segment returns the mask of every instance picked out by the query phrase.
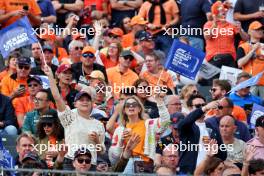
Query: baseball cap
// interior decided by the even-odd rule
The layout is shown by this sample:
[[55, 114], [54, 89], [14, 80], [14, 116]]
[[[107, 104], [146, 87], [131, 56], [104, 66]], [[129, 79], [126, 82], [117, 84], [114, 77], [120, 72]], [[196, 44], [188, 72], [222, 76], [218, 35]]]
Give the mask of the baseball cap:
[[100, 122], [100, 120], [104, 121], [108, 121], [110, 119], [106, 117], [102, 114], [100, 113], [94, 113], [96, 114], [92, 114], [91, 117], [93, 117], [95, 119], [99, 120]]
[[256, 30], [264, 27], [263, 26], [259, 21], [255, 21], [251, 23], [250, 22], [249, 29], [250, 30]]
[[20, 65], [31, 65], [31, 59], [28, 57], [19, 57], [17, 60], [17, 64]]
[[40, 34], [40, 39], [50, 41], [55, 41], [56, 40], [56, 36], [53, 32], [52, 34], [47, 33], [45, 34]]
[[38, 122], [43, 123], [50, 123], [55, 122], [58, 118], [58, 116], [57, 111], [53, 110], [54, 109], [49, 109], [49, 110], [44, 113], [44, 114], [40, 116], [40, 121]]
[[44, 53], [44, 51], [49, 51], [53, 53], [53, 50], [51, 46], [49, 45], [44, 45], [42, 48]]
[[264, 129], [264, 116], [259, 116], [261, 117], [257, 118], [255, 127], [256, 126], [257, 127], [263, 127]]
[[98, 70], [95, 70], [91, 72], [91, 73], [88, 77], [96, 79], [100, 79], [105, 81], [105, 77], [103, 73], [102, 72]]
[[151, 40], [153, 40], [153, 36], [151, 35], [152, 34], [146, 31], [142, 30], [140, 31], [136, 34], [136, 38], [140, 41]]
[[184, 115], [182, 113], [178, 112], [175, 113], [170, 115], [171, 123], [171, 124], [175, 130], [176, 128], [177, 130], [179, 122], [183, 119], [184, 119]]
[[132, 26], [137, 24], [142, 25], [144, 25], [148, 23], [148, 22], [144, 20], [144, 18], [138, 15], [137, 15], [132, 18], [130, 23]]
[[36, 161], [39, 161], [39, 157], [38, 156], [35, 152], [29, 152], [25, 154], [22, 160], [22, 162], [24, 162], [29, 159]]
[[120, 55], [122, 57], [130, 56], [134, 58], [133, 53], [129, 50], [123, 50]]
[[72, 35], [72, 39], [75, 40], [81, 39], [85, 39], [86, 37], [84, 34], [78, 33], [74, 35]]
[[27, 80], [28, 85], [31, 81], [35, 81], [41, 85], [42, 85], [42, 81], [40, 77], [36, 75], [31, 75], [33, 76], [30, 76]]
[[75, 102], [81, 98], [82, 96], [87, 95], [93, 102], [96, 96], [96, 92], [95, 88], [94, 88], [90, 86], [86, 86], [86, 87], [82, 89], [79, 93], [77, 93], [74, 100]]
[[73, 71], [70, 64], [62, 64], [57, 68], [56, 73], [59, 74], [68, 70], [69, 70]]
[[91, 53], [95, 54], [96, 52], [96, 51], [93, 47], [89, 46], [87, 46], [83, 48], [82, 53], [82, 54], [87, 53]]
[[91, 158], [91, 156], [92, 158], [91, 153], [88, 148], [82, 147], [80, 148], [74, 152], [74, 158], [75, 160], [78, 156], [82, 155], [86, 155]]
[[123, 35], [124, 34], [122, 29], [120, 28], [114, 27], [116, 28], [111, 29], [109, 32], [109, 34], [113, 34], [117, 36], [122, 37]]

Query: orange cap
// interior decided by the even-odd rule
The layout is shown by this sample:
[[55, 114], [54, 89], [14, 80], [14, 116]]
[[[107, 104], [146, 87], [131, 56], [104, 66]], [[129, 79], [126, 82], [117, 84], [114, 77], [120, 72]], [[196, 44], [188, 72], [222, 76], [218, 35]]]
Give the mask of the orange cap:
[[143, 25], [147, 24], [147, 21], [144, 20], [144, 18], [138, 15], [134, 16], [131, 20], [131, 23], [129, 24], [133, 25], [140, 24], [138, 25]]
[[250, 22], [249, 29], [250, 30], [256, 30], [262, 28], [263, 26], [259, 21], [255, 21], [251, 23]]
[[87, 46], [83, 48], [82, 53], [82, 54], [90, 52], [91, 53], [95, 54], [96, 50], [92, 47], [91, 46]]
[[56, 35], [54, 34], [40, 34], [40, 38], [44, 40], [48, 40], [55, 41], [56, 39]]
[[225, 8], [222, 2], [220, 1], [218, 1], [214, 3], [211, 7], [211, 11], [213, 15], [218, 15], [219, 14], [220, 8]]
[[124, 36], [122, 35], [124, 34], [122, 29], [120, 28], [114, 27], [116, 28], [111, 29], [109, 33], [122, 37], [120, 36]]
[[78, 33], [74, 35], [72, 35], [72, 38], [73, 40], [84, 39], [86, 38], [84, 34]]

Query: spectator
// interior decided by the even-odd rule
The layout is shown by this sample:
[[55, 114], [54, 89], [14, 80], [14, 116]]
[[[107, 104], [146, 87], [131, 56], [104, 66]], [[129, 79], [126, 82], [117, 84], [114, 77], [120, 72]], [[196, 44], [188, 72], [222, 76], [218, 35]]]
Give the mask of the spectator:
[[56, 13], [54, 8], [50, 0], [41, 0], [36, 2], [38, 3], [38, 4], [40, 8], [42, 13], [41, 16], [41, 23], [46, 23], [51, 24], [56, 23], [57, 19]]
[[173, 114], [178, 112], [182, 112], [182, 104], [180, 100], [180, 97], [177, 95], [170, 95], [166, 97], [165, 102], [166, 105], [170, 114]]
[[104, 66], [106, 69], [114, 67], [118, 65], [119, 61], [119, 57], [120, 55], [123, 50], [123, 49], [120, 43], [116, 42], [111, 43], [108, 47], [107, 53], [106, 57], [102, 57], [101, 59], [104, 65]]
[[11, 24], [19, 19], [24, 16], [27, 16], [29, 19], [33, 27], [34, 26], [39, 26], [41, 21], [40, 18], [41, 11], [36, 1], [32, 0], [27, 1], [23, 3], [19, 3], [15, 6], [10, 4], [15, 3], [18, 1], [8, 0], [6, 1], [1, 1], [0, 6], [0, 19], [1, 27], [5, 27]]
[[251, 160], [249, 163], [249, 167], [248, 172], [249, 170], [249, 176], [259, 175], [263, 175], [264, 173], [264, 159], [258, 159], [256, 160]]
[[181, 90], [180, 94], [180, 98], [182, 102], [182, 113], [187, 114], [185, 115], [189, 114], [190, 110], [191, 111], [192, 107], [190, 107], [191, 109], [189, 109], [188, 105], [187, 107], [187, 102], [191, 95], [197, 95], [198, 93], [198, 89], [196, 85], [194, 84], [187, 84], [189, 85], [185, 85]]
[[131, 18], [130, 17], [127, 17], [123, 18], [123, 19], [120, 26], [124, 33], [125, 34], [127, 34], [131, 32], [132, 30], [131, 22]]
[[77, 176], [81, 175], [82, 172], [88, 172], [91, 168], [92, 155], [90, 151], [88, 150], [90, 149], [85, 148], [81, 148], [76, 151], [75, 150], [74, 157], [72, 164], [74, 168], [77, 173]]
[[[47, 169], [47, 165], [46, 165], [45, 161], [41, 160], [38, 155], [34, 152], [32, 151], [28, 151], [30, 152], [27, 152], [24, 156], [22, 161], [21, 162], [22, 165], [21, 166], [22, 169], [29, 169], [27, 170], [34, 169]], [[28, 173], [22, 172], [24, 173], [20, 175], [24, 175], [28, 174], [29, 176], [29, 174], [36, 175], [41, 174], [38, 172]]]
[[114, 96], [118, 98], [120, 94], [120, 88], [123, 87], [127, 87], [132, 86], [134, 82], [138, 79], [138, 75], [135, 73], [129, 68], [133, 59], [134, 59], [134, 55], [128, 50], [123, 50], [119, 58], [119, 65], [116, 66], [109, 69], [107, 69], [107, 75], [109, 80], [109, 84], [112, 86], [113, 90], [112, 94], [114, 94]]
[[[229, 97], [233, 102], [234, 104], [239, 106], [245, 109], [246, 105], [253, 105], [255, 103], [261, 105], [263, 105], [263, 100], [259, 97], [251, 94], [250, 91], [250, 85], [249, 87], [243, 88], [235, 92], [230, 93]], [[249, 73], [243, 72], [239, 74], [238, 73], [237, 80], [236, 85], [237, 83], [237, 85], [244, 81], [245, 81], [251, 78], [251, 75]]]
[[34, 100], [36, 95], [42, 88], [42, 81], [40, 77], [36, 76], [31, 76], [27, 81], [28, 88], [29, 94], [28, 96], [21, 97], [15, 98], [12, 102], [13, 105], [15, 110], [16, 115], [19, 128], [21, 128], [23, 124], [26, 113], [30, 112], [34, 110]]
[[[33, 68], [32, 69], [30, 73], [30, 74], [35, 75], [45, 75], [44, 70], [43, 72], [44, 68], [44, 67], [46, 64], [50, 66], [51, 67], [53, 72], [55, 73], [58, 67], [54, 64], [52, 62], [54, 54], [52, 47], [48, 45], [44, 45], [43, 48], [43, 50], [44, 56], [40, 56], [41, 59], [39, 60], [41, 61], [39, 66], [37, 66]], [[43, 58], [44, 57], [46, 58]]]
[[[128, 34], [123, 35], [122, 40], [122, 45], [124, 48], [131, 47], [133, 48], [136, 44], [135, 38], [137, 33], [140, 31], [143, 31], [145, 29], [147, 22], [148, 21], [145, 21], [143, 17], [137, 15], [135, 16], [131, 19], [130, 24], [132, 29], [131, 32], [127, 33]], [[123, 20], [125, 20], [124, 18]]]
[[[22, 130], [24, 132], [29, 132], [34, 135], [36, 134], [37, 127], [36, 125], [38, 122], [40, 118], [40, 116], [47, 112], [50, 108], [50, 102], [49, 93], [47, 90], [43, 89], [39, 91], [38, 92], [35, 96], [34, 101], [34, 110], [30, 112], [27, 113], [24, 119]], [[53, 111], [55, 111], [54, 109]]]
[[[45, 160], [49, 168], [53, 168], [55, 162], [58, 155], [58, 150], [59, 148], [55, 146], [59, 146], [63, 143], [64, 137], [64, 130], [62, 126], [59, 121], [58, 117], [57, 112], [52, 110], [49, 110], [43, 114], [40, 118], [39, 122], [36, 125], [37, 130], [36, 134], [37, 140], [36, 144], [39, 144], [38, 151], [38, 153], [41, 159]], [[46, 150], [43, 150], [42, 146], [46, 146]]]
[[[264, 35], [263, 31], [264, 27], [260, 22], [256, 21], [255, 21], [250, 24], [248, 32], [250, 36], [250, 40], [240, 45], [237, 51], [237, 55], [238, 65], [239, 68], [242, 68], [242, 70], [254, 76], [263, 71], [264, 61], [263, 63], [264, 55], [263, 51], [264, 45], [258, 42], [264, 37]], [[261, 96], [259, 97], [264, 98], [264, 86], [263, 88], [264, 82], [264, 77], [263, 75], [257, 86], [252, 87], [251, 89], [252, 94], [256, 96]]]
[[67, 105], [72, 109], [74, 109], [74, 99], [78, 91], [74, 89], [74, 87], [70, 84], [72, 84], [73, 74], [73, 70], [71, 66], [72, 65], [70, 65], [63, 64], [59, 66], [56, 72], [56, 77], [58, 80], [58, 84], [57, 86], [60, 92], [61, 96], [66, 104]]
[[31, 46], [31, 51], [32, 57], [30, 57], [31, 61], [31, 67], [33, 68], [41, 65], [41, 49], [39, 43], [33, 43]]
[[228, 115], [221, 118], [219, 127], [221, 136], [223, 141], [223, 142], [227, 148], [227, 156], [226, 160], [229, 161], [230, 161], [235, 164], [242, 167], [244, 150], [246, 146], [245, 142], [239, 139], [235, 138], [236, 127], [235, 124], [235, 120], [232, 116]]
[[[219, 126], [221, 118], [227, 115], [231, 115], [234, 105], [232, 101], [229, 98], [225, 97], [221, 99], [220, 100], [218, 106], [215, 110], [216, 111], [215, 116], [212, 117], [205, 120], [213, 128], [217, 131], [219, 131]], [[250, 135], [248, 127], [242, 122], [238, 120], [235, 120], [235, 124], [237, 127], [237, 129], [235, 133], [235, 137], [244, 141], [245, 142], [247, 142], [250, 138], [251, 140], [251, 135]]]
[[[112, 145], [109, 151], [109, 158], [112, 164], [115, 164], [117, 160], [121, 155], [123, 148], [123, 142], [128, 140], [132, 133], [139, 134], [141, 139], [139, 144], [135, 148], [132, 153], [133, 158], [130, 158], [125, 170], [124, 173], [130, 173], [130, 174], [135, 172], [133, 168], [135, 160], [139, 160], [133, 157], [140, 156], [140, 160], [145, 162], [146, 164], [151, 165], [151, 164], [155, 158], [155, 146], [156, 142], [155, 135], [159, 132], [163, 132], [166, 128], [169, 121], [169, 114], [164, 104], [161, 96], [165, 96], [160, 94], [159, 96], [155, 96], [159, 110], [160, 118], [143, 120], [144, 118], [144, 108], [142, 104], [139, 99], [135, 96], [133, 96], [126, 98], [125, 102], [120, 112], [122, 113], [123, 117], [122, 124], [115, 131], [113, 138]], [[156, 125], [160, 123], [162, 125]]]
[[[211, 125], [204, 121], [204, 115], [208, 110], [212, 109], [217, 108], [219, 102], [213, 101], [206, 105], [205, 102], [205, 98], [200, 95], [191, 95], [188, 101], [189, 106], [193, 107], [193, 111], [189, 114], [182, 120], [180, 122], [178, 126], [180, 140], [183, 144], [187, 145], [194, 144], [199, 145], [199, 149], [194, 149], [182, 151], [179, 164], [180, 168], [180, 172], [187, 173], [193, 173], [196, 167], [203, 161], [206, 156], [205, 149], [204, 150], [205, 144], [209, 143], [208, 138], [216, 139], [219, 146], [222, 144], [221, 136], [217, 130], [211, 127]], [[226, 157], [226, 152], [221, 151], [216, 155], [220, 158], [224, 160]]]
[[264, 116], [260, 116], [256, 121], [256, 134], [253, 139], [249, 140], [247, 143], [247, 151], [251, 145], [252, 146], [255, 148], [255, 151], [251, 153], [253, 153], [252, 159], [264, 159]]
[[[94, 63], [95, 59], [95, 49], [90, 46], [86, 46], [82, 51], [82, 53], [81, 62], [79, 62], [71, 65], [74, 72], [74, 79], [80, 88], [90, 85], [90, 84], [89, 80], [85, 79], [88, 74], [89, 76], [92, 71], [97, 70], [101, 71], [104, 75], [106, 82], [108, 82], [107, 75], [104, 67], [96, 63]], [[79, 90], [78, 88], [77, 90]]]
[[92, 158], [91, 159], [91, 164], [96, 165], [97, 157], [97, 153], [105, 153], [105, 146], [104, 142], [105, 136], [105, 131], [104, 127], [101, 122], [90, 117], [92, 112], [93, 108], [92, 106], [95, 98], [95, 94], [91, 90], [87, 88], [80, 91], [75, 97], [74, 102], [76, 109], [71, 110], [65, 103], [62, 97], [61, 97], [51, 70], [50, 67], [46, 66], [45, 72], [49, 79], [51, 91], [56, 103], [59, 118], [61, 123], [64, 128], [65, 132], [65, 138], [66, 144], [70, 146], [69, 150], [65, 157], [63, 165], [64, 169], [72, 169], [72, 162], [74, 158], [74, 153], [72, 145], [77, 146], [83, 145], [92, 146], [91, 149]]
[[146, 56], [146, 58], [145, 60], [147, 68], [147, 71], [143, 72], [140, 77], [146, 80], [150, 85], [151, 86], [156, 89], [156, 86], [165, 88], [169, 90], [174, 93], [175, 92], [174, 90], [175, 86], [172, 79], [170, 74], [166, 71], [165, 70], [160, 68], [160, 61], [161, 59], [157, 53], [158, 52], [154, 52]]
[[257, 3], [253, 1], [239, 0], [237, 0], [237, 1], [234, 8], [234, 19], [240, 21], [241, 21], [242, 28], [246, 31], [248, 31], [248, 28], [251, 22], [257, 20], [263, 24], [264, 22], [264, 14], [263, 10], [259, 9], [264, 5], [262, 1], [257, 2]]
[[211, 14], [210, 7], [211, 5], [209, 1], [205, 0], [194, 0], [196, 1], [190, 0], [182, 0], [181, 2], [181, 6], [180, 10], [181, 14], [181, 23], [183, 28], [188, 28], [192, 29], [196, 28], [198, 32], [189, 34], [187, 34], [189, 41], [191, 46], [198, 49], [202, 51], [204, 48], [203, 34], [202, 29], [204, 25], [207, 21], [211, 19]]
[[[210, 63], [221, 69], [222, 65], [223, 65], [231, 67], [235, 67], [236, 51], [234, 43], [235, 41], [235, 35], [240, 35], [242, 39], [246, 40], [247, 38], [247, 34], [242, 30], [239, 27], [227, 22], [225, 19], [227, 10], [222, 2], [218, 1], [212, 5], [211, 9], [213, 16], [213, 21], [209, 21], [205, 23], [204, 28], [204, 36], [206, 43], [206, 60]], [[225, 33], [222, 32], [225, 31]]]
[[152, 54], [155, 48], [155, 44], [153, 36], [149, 32], [141, 30], [136, 33], [136, 37], [138, 40], [138, 44], [139, 48], [137, 52], [143, 57], [144, 57], [145, 59], [146, 55]]
[[145, 1], [142, 5], [139, 10], [139, 16], [143, 17], [145, 19], [149, 22], [148, 27], [151, 32], [155, 37], [156, 39], [155, 38], [156, 49], [162, 50], [163, 52], [167, 54], [168, 53], [173, 41], [172, 37], [167, 33], [167, 29], [168, 29], [175, 25], [179, 22], [179, 9], [176, 2], [173, 0], [153, 0], [149, 1]]
[[[211, 95], [213, 100], [218, 100], [225, 97], [227, 94], [231, 89], [231, 84], [227, 81], [229, 80], [224, 80], [214, 79], [213, 81], [213, 85], [211, 89], [210, 90]], [[244, 109], [239, 106], [234, 105], [233, 109], [232, 114], [236, 119], [245, 123], [246, 125], [247, 123], [247, 115]], [[206, 116], [211, 116], [215, 115], [215, 114], [214, 110], [210, 111], [209, 111]]]
[[28, 95], [27, 84], [27, 79], [29, 78], [29, 74], [31, 69], [30, 63], [31, 64], [30, 58], [24, 57], [20, 57], [17, 59], [17, 63], [16, 66], [17, 72], [9, 76], [6, 76], [1, 82], [2, 86], [1, 91], [2, 94], [8, 96], [12, 99], [20, 96], [24, 96]]
[[65, 21], [67, 13], [72, 12], [78, 13], [82, 10], [84, 6], [84, 2], [81, 0], [72, 0], [68, 1], [64, 0], [61, 0], [57, 1], [52, 1], [53, 6], [57, 14], [57, 23], [59, 27], [65, 27]]
[[16, 135], [17, 134], [17, 130], [16, 126], [17, 126], [15, 114], [14, 109], [11, 102], [10, 98], [5, 96], [4, 95], [0, 93], [0, 134]]
[[[6, 68], [2, 71], [0, 73], [0, 82], [1, 84], [1, 80], [6, 76], [9, 76], [15, 73], [16, 71], [17, 58], [21, 57], [19, 56], [21, 55], [17, 52], [12, 52], [14, 53], [9, 54], [8, 58], [6, 62], [7, 64], [6, 63]], [[1, 87], [0, 85], [0, 89], [1, 91]]]
[[78, 40], [73, 40], [69, 43], [68, 47], [69, 53], [69, 57], [67, 58], [62, 59], [62, 64], [72, 64], [80, 62], [80, 61], [82, 54], [81, 54], [84, 47], [84, 46], [83, 42], [82, 42]]
[[135, 95], [139, 98], [145, 109], [145, 113], [147, 113], [150, 118], [155, 118], [159, 117], [157, 104], [155, 102], [151, 101], [148, 100], [148, 99], [151, 95], [151, 90], [149, 86], [149, 84], [146, 80], [142, 79], [139, 79], [135, 81], [133, 85], [136, 90]]
[[126, 17], [128, 17], [132, 18], [135, 14], [138, 8], [142, 5], [143, 1], [142, 0], [128, 1], [124, 1], [110, 0], [111, 10], [111, 15], [112, 17], [111, 22], [112, 26], [120, 26], [121, 21]]
[[170, 176], [174, 175], [173, 172], [173, 171], [170, 167], [161, 165], [160, 167], [159, 165], [156, 169], [156, 174], [159, 176]]

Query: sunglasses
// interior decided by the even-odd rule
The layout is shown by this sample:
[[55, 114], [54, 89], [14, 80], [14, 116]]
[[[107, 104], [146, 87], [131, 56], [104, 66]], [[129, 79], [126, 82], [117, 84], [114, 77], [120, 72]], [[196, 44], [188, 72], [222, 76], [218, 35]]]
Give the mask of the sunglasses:
[[53, 124], [51, 123], [42, 123], [42, 126], [44, 127], [48, 126], [46, 127], [52, 127]]
[[90, 164], [91, 163], [91, 159], [84, 159], [78, 158], [77, 160], [79, 164], [83, 164], [85, 161], [85, 164]]
[[96, 56], [92, 53], [85, 53], [81, 55], [85, 58], [94, 58]]
[[197, 109], [202, 107], [206, 105], [205, 102], [204, 104], [200, 104], [192, 105], [197, 108]]
[[28, 84], [28, 87], [38, 87], [38, 84]]
[[134, 103], [126, 103], [125, 106], [126, 108], [133, 107], [134, 108], [139, 106], [140, 105], [136, 102], [132, 102]]
[[126, 60], [130, 59], [128, 60], [131, 61], [135, 58], [134, 57], [128, 56], [124, 56], [124, 59]]
[[83, 47], [78, 47], [78, 46], [73, 49], [77, 50], [83, 50]]
[[116, 39], [120, 36], [115, 35], [109, 35], [110, 38]]
[[22, 69], [29, 70], [30, 68], [30, 66], [26, 65], [18, 65], [18, 67], [21, 71]]
[[211, 88], [210, 91], [212, 92], [214, 92], [218, 89], [214, 88]]
[[198, 91], [197, 90], [193, 90], [192, 94], [195, 94], [193, 95], [198, 94]]

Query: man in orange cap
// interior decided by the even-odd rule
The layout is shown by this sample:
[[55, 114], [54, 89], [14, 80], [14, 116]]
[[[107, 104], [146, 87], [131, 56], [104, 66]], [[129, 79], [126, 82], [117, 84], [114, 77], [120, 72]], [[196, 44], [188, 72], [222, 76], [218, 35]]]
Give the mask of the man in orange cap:
[[94, 62], [96, 58], [95, 57], [96, 50], [92, 47], [90, 46], [86, 46], [82, 51], [81, 62], [76, 63], [72, 64], [72, 66], [74, 78], [77, 84], [77, 89], [80, 88], [91, 85], [90, 84], [90, 81], [85, 78], [93, 72], [91, 71], [97, 70], [101, 71], [104, 75], [106, 83], [107, 81], [108, 83], [105, 67], [102, 66]]
[[[264, 27], [260, 22], [256, 21], [254, 21], [249, 25], [249, 29], [248, 32], [250, 36], [250, 40], [240, 45], [237, 51], [237, 56], [238, 64], [239, 68], [242, 68], [242, 70], [254, 76], [263, 71], [264, 71], [264, 44], [259, 42], [262, 38], [263, 40], [264, 35], [263, 31]], [[259, 82], [257, 86], [253, 86], [251, 92], [255, 95], [264, 98], [264, 75], [263, 75]]]
[[134, 16], [131, 20], [132, 31], [129, 33], [123, 36], [122, 41], [122, 46], [125, 48], [129, 47], [133, 47], [135, 43], [135, 35], [137, 32], [145, 29], [147, 22], [148, 21], [145, 21], [143, 17], [139, 16]]

